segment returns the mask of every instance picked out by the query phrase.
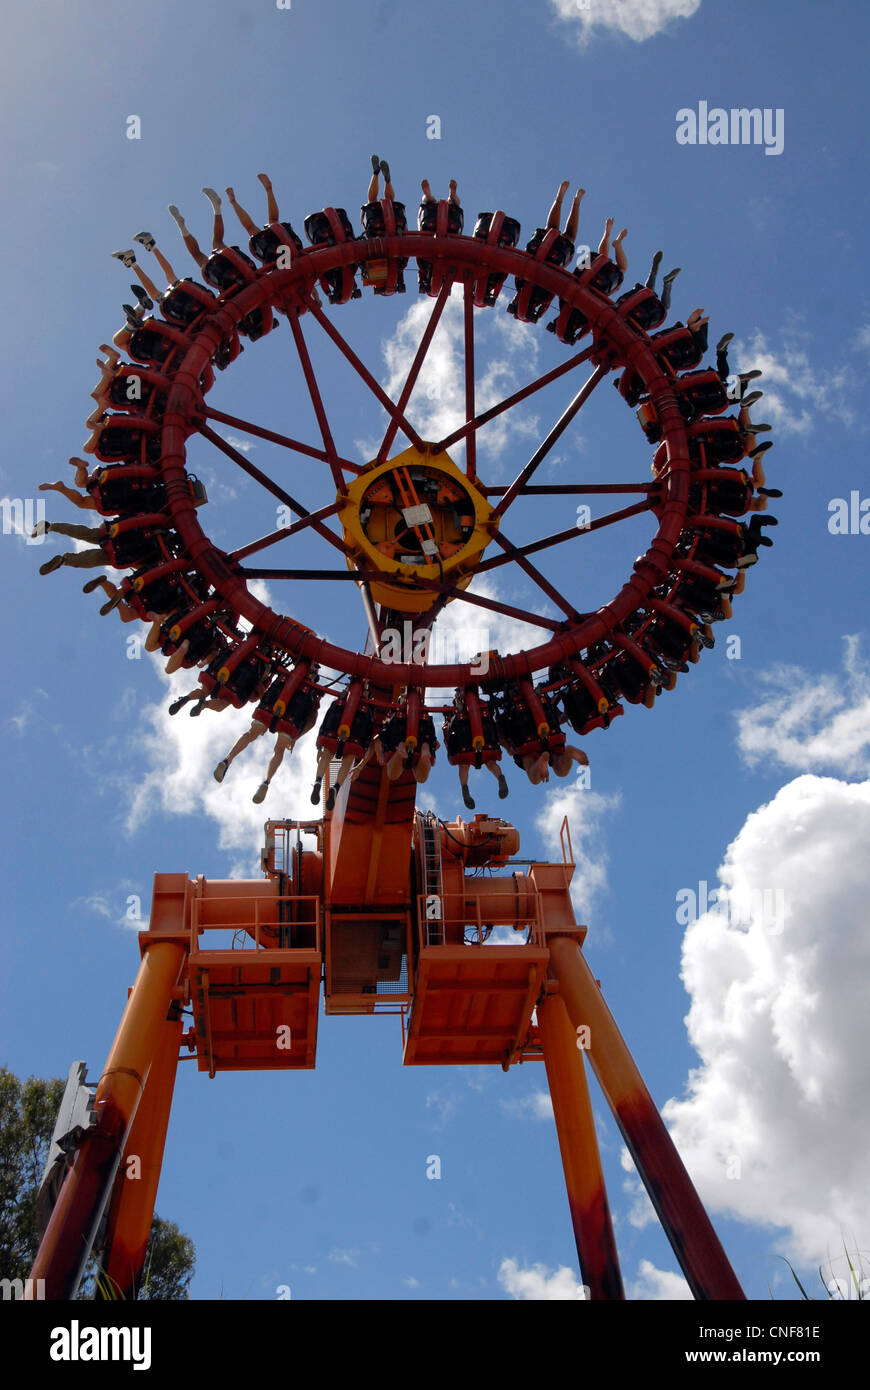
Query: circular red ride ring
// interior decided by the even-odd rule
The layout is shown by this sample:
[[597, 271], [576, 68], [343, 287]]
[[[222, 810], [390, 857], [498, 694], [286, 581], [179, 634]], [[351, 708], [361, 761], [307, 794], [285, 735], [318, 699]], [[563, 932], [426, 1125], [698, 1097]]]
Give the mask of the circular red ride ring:
[[[285, 269], [262, 267], [254, 281], [221, 302], [198, 323], [179, 367], [169, 370], [172, 384], [163, 418], [161, 467], [174, 526], [194, 567], [263, 638], [293, 658], [306, 658], [384, 688], [400, 685], [444, 688], [479, 684], [470, 664], [438, 665], [397, 664], [335, 646], [289, 616], [276, 613], [250, 593], [240, 560], [279, 537], [278, 532], [227, 557], [202, 532], [186, 481], [185, 440], [201, 431], [300, 516], [282, 537], [309, 526], [343, 554], [345, 566], [349, 547], [324, 521], [340, 510], [336, 501], [311, 514], [210, 430], [208, 419], [228, 421], [330, 464], [339, 497], [346, 488], [345, 472], [356, 476], [366, 471], [360, 464], [341, 459], [335, 450], [298, 319], [304, 314], [315, 317], [355, 366], [390, 415], [389, 439], [400, 429], [422, 452], [431, 447], [420, 439], [402, 413], [445, 302], [456, 282], [464, 287], [466, 404], [470, 412], [465, 425], [434, 447], [441, 449], [460, 438], [467, 439], [467, 472], [473, 478], [475, 431], [494, 415], [492, 410], [474, 417], [473, 282], [482, 275], [513, 275], [577, 308], [591, 324], [593, 344], [538, 380], [542, 385], [587, 360], [597, 369], [566, 413], [572, 417], [599, 380], [617, 367], [639, 375], [658, 415], [667, 452], [667, 468], [659, 484], [609, 484], [576, 491], [642, 493], [645, 500], [592, 522], [589, 531], [650, 509], [650, 496], [655, 491], [658, 530], [624, 586], [611, 601], [593, 614], [581, 614], [549, 585], [526, 557], [528, 553], [578, 536], [576, 527], [531, 546], [513, 547], [496, 527], [491, 536], [503, 553], [475, 566], [478, 574], [514, 560], [563, 611], [563, 619], [537, 620], [553, 634], [537, 647], [491, 658], [487, 679], [516, 679], [576, 657], [624, 623], [666, 577], [687, 513], [690, 463], [685, 424], [674, 389], [674, 379], [661, 367], [644, 332], [632, 324], [607, 297], [587, 287], [573, 273], [537, 259], [525, 251], [495, 246], [473, 237], [408, 231], [395, 236], [308, 247]], [[318, 280], [330, 271], [371, 261], [416, 258], [432, 264], [443, 280], [421, 348], [397, 405], [391, 402], [324, 313], [314, 292]], [[220, 343], [254, 310], [277, 307], [288, 316], [323, 436], [323, 449], [317, 449], [208, 410], [199, 382]], [[498, 602], [423, 580], [424, 586], [513, 617], [531, 616]], [[501, 499], [502, 517], [556, 437], [554, 430]], [[256, 577], [279, 577], [282, 571], [256, 571]], [[359, 579], [376, 579], [375, 572], [360, 571]]]

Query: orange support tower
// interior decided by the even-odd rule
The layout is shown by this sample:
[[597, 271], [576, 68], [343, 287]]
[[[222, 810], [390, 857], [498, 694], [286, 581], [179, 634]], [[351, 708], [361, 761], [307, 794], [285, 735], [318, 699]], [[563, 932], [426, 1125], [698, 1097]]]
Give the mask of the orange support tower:
[[[699, 1298], [743, 1298], [736, 1278], [580, 949], [587, 929], [577, 924], [569, 895], [574, 871], [566, 823], [563, 827], [561, 863], [519, 862], [516, 829], [494, 816], [447, 823], [414, 811], [414, 782], [408, 775], [390, 783], [380, 768], [368, 766], [343, 786], [334, 811], [319, 822], [267, 822], [260, 881], [215, 881], [178, 874], [156, 874], [150, 928], [140, 935], [142, 963], [94, 1101], [95, 1121], [76, 1145], [33, 1268], [48, 1298], [71, 1298], [105, 1213], [100, 1260], [108, 1283], [129, 1298], [134, 1293], [144, 1260], [164, 1146], [179, 1046], [183, 1041], [212, 1078], [220, 1071], [312, 1068], [315, 1062], [321, 982], [326, 1014], [400, 1013], [406, 1066], [545, 1061], [583, 1282], [591, 1299], [621, 1299], [624, 1294], [592, 1113], [584, 1056], [598, 1079], [694, 1294]], [[194, 1027], [182, 1038], [180, 1009], [191, 1005]], [[139, 1182], [126, 1182], [130, 1160], [138, 1162]]]

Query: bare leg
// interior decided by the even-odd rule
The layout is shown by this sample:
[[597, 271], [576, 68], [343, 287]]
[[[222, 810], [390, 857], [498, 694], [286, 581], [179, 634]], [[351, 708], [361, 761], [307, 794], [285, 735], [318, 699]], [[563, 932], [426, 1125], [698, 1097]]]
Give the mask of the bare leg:
[[496, 761], [492, 760], [484, 764], [485, 768], [496, 778], [499, 788], [499, 798], [503, 799], [507, 797], [509, 793], [508, 785], [505, 777], [499, 765]]
[[624, 272], [628, 269], [627, 257], [623, 248], [622, 243], [627, 233], [627, 229], [623, 229], [613, 241], [613, 250], [616, 263], [620, 270]]
[[395, 191], [391, 180], [391, 176], [389, 166], [386, 161], [380, 160], [381, 172], [384, 178], [384, 198], [391, 201], [395, 200]]
[[275, 197], [271, 180], [268, 175], [264, 173], [259, 173], [258, 178], [266, 191], [267, 197], [267, 216], [269, 223], [275, 222], [279, 220], [279, 211], [277, 201]]
[[557, 776], [563, 778], [568, 775], [574, 763], [583, 766], [588, 766], [588, 756], [581, 750], [569, 745], [565, 745], [562, 750], [551, 759], [551, 765]]
[[530, 754], [523, 758], [524, 769], [531, 783], [535, 785], [549, 781], [549, 752], [544, 752], [537, 757]]
[[371, 203], [378, 200], [380, 162], [378, 156], [372, 155], [371, 159], [373, 171], [370, 180], [367, 191], [366, 202]]
[[165, 669], [167, 674], [172, 674], [184, 665], [186, 656], [189, 649], [189, 639], [185, 638], [179, 645], [177, 649], [169, 658], [166, 664]]
[[421, 187], [423, 195], [422, 201], [425, 203], [436, 201], [431, 192], [429, 181], [425, 179], [421, 181]]
[[455, 179], [451, 179], [449, 182], [449, 194], [448, 199], [449, 203], [459, 206], [460, 204], [457, 191], [457, 183]]
[[407, 748], [405, 742], [401, 741], [386, 763], [386, 770], [389, 780], [395, 780], [401, 775], [407, 755]]
[[574, 243], [576, 240], [579, 222], [579, 213], [580, 203], [585, 193], [585, 189], [579, 188], [575, 194], [572, 204], [565, 230], [566, 237]]
[[232, 187], [227, 187], [225, 191], [228, 199], [238, 219], [246, 233], [250, 236], [255, 235], [259, 229], [250, 215], [237, 201]]
[[563, 198], [569, 187], [569, 181], [565, 180], [560, 183], [557, 194], [550, 208], [545, 225], [547, 230], [554, 229], [559, 230], [561, 226], [561, 215]]
[[286, 753], [292, 752], [296, 740], [288, 734], [280, 733], [277, 738], [273, 752], [267, 769], [266, 784], [270, 783], [281, 764]]
[[428, 742], [424, 742], [421, 747], [419, 756], [414, 767], [414, 776], [416, 781], [420, 784], [425, 783], [428, 778], [431, 769], [432, 761], [432, 753]]
[[598, 247], [599, 254], [610, 257], [610, 238], [614, 222], [614, 218], [610, 217], [606, 219], [604, 231]]
[[143, 233], [133, 238], [142, 243], [154, 256], [169, 286], [175, 284], [179, 279], [169, 261], [161, 252], [150, 234]]
[[[196, 239], [187, 227], [184, 219], [175, 205], [169, 205], [169, 211], [176, 223], [182, 236], [186, 248], [200, 270], [205, 266], [208, 258], [202, 251]], [[113, 340], [117, 343], [117, 337]]]
[[158, 301], [160, 297], [160, 292], [154, 283], [137, 262], [131, 267], [146, 292], [152, 300]]
[[224, 239], [224, 224], [221, 209], [221, 200], [216, 191], [205, 186], [202, 191], [211, 203], [214, 213], [212, 246], [214, 251], [222, 250], [225, 246]]
[[266, 726], [259, 721], [252, 720], [250, 728], [238, 739], [224, 759], [215, 768], [215, 780], [222, 781], [225, 774], [234, 759], [264, 733]]

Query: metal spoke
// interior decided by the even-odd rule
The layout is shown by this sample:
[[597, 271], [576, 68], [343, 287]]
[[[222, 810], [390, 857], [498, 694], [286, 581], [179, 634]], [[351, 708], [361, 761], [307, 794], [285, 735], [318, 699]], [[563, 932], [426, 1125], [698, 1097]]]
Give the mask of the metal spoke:
[[291, 330], [323, 441], [324, 448], [336, 487], [342, 495], [346, 494], [347, 486], [341, 473], [334, 442], [302, 329], [297, 312], [290, 312], [289, 319]]
[[[518, 554], [525, 556], [603, 528], [649, 510], [652, 504], [649, 499], [596, 519], [583, 528], [575, 526], [538, 541], [517, 547]], [[477, 574], [498, 568], [517, 558], [513, 555], [506, 554], [483, 561], [476, 569]]]
[[368, 370], [320, 306], [311, 305], [309, 311], [361, 377], [390, 416], [397, 421], [399, 428], [420, 452], [426, 452], [426, 446], [418, 434], [413, 429], [384, 390]]
[[341, 508], [342, 503], [336, 502], [323, 507], [317, 511], [302, 517], [288, 526], [280, 528], [264, 536], [233, 552], [227, 557], [231, 561], [239, 561], [303, 530], [337, 513]]
[[435, 331], [452, 288], [452, 280], [445, 277], [409, 371], [396, 406], [396, 411], [388, 425], [376, 457], [379, 464], [386, 460], [413, 389], [432, 341]]
[[492, 530], [492, 539], [505, 551], [506, 557], [514, 561], [570, 620], [575, 621], [579, 620], [579, 615], [575, 607], [566, 600], [552, 584], [526, 559], [522, 550], [516, 546], [498, 530]]
[[491, 420], [527, 398], [540, 389], [564, 375], [589, 358], [594, 350], [590, 347], [570, 358], [475, 417], [468, 419], [465, 423], [443, 439], [436, 446], [438, 450], [448, 450], [452, 444], [476, 431]]
[[[475, 416], [475, 373], [473, 279], [467, 278], [464, 287], [464, 357], [465, 379], [465, 405], [466, 421], [473, 421]], [[472, 479], [476, 479], [476, 428], [472, 428], [466, 438], [466, 475]]]
[[[206, 408], [203, 412], [204, 418], [229, 425], [242, 431], [315, 459], [329, 463], [330, 459], [325, 451], [231, 415], [214, 409]], [[337, 455], [335, 456], [342, 470], [359, 474], [365, 471], [362, 465]]]
[[577, 394], [531, 458], [503, 496], [495, 509], [495, 517], [503, 514], [574, 418], [600, 381], [607, 375], [608, 368], [600, 364]]
[[314, 521], [312, 513], [283, 488], [246, 459], [242, 454], [208, 426], [202, 424], [198, 427], [200, 434], [231, 459], [246, 473], [273, 495], [283, 502], [300, 517], [311, 518], [310, 524], [316, 532], [345, 555], [351, 555], [350, 548], [333, 532], [321, 522]]
[[[655, 482], [650, 483], [592, 484], [526, 485], [519, 490], [517, 496], [548, 495], [617, 494], [630, 493], [651, 493], [660, 491], [662, 484]], [[508, 486], [482, 486], [481, 490], [488, 496], [501, 496], [508, 492]]]

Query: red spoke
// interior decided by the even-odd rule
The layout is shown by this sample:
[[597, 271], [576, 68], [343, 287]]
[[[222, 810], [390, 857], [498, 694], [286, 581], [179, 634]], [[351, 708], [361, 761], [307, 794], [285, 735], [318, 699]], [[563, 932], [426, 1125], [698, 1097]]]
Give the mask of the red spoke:
[[[517, 495], [522, 496], [543, 495], [619, 494], [628, 493], [652, 493], [660, 490], [661, 484], [656, 482], [650, 483], [596, 484], [530, 485], [521, 488]], [[486, 496], [503, 496], [508, 490], [508, 486], [485, 486], [479, 485]]]
[[574, 606], [567, 602], [558, 591], [525, 557], [522, 550], [509, 541], [499, 530], [492, 530], [492, 538], [505, 552], [507, 557], [515, 561], [519, 566], [567, 617], [573, 621], [579, 621], [580, 616]]
[[283, 488], [246, 459], [241, 453], [207, 426], [201, 423], [198, 431], [266, 490], [283, 502], [298, 515], [305, 518], [311, 518], [310, 524], [316, 532], [347, 556], [352, 552], [329, 528], [313, 519], [313, 514]]
[[401, 414], [397, 407], [368, 370], [325, 313], [320, 306], [312, 305], [309, 310], [338, 348], [354, 368], [391, 417], [398, 421], [398, 427], [420, 452], [426, 452], [426, 446], [420, 437]]
[[448, 450], [452, 444], [462, 438], [475, 432], [483, 425], [527, 398], [540, 389], [564, 375], [580, 364], [589, 359], [593, 351], [591, 347], [577, 354], [520, 389], [474, 418], [469, 418], [466, 423], [441, 440], [436, 447], [440, 450]]
[[[651, 506], [649, 499], [591, 521], [587, 526], [582, 528], [575, 526], [538, 541], [517, 547], [519, 554], [525, 556], [581, 536], [649, 510]], [[500, 567], [511, 562], [517, 556], [503, 555], [482, 562], [476, 569], [477, 574]]]
[[499, 516], [503, 514], [574, 418], [597, 385], [607, 374], [609, 369], [603, 365], [599, 365], [571, 402], [529, 461], [508, 489], [495, 509], [494, 516]]
[[231, 561], [239, 561], [283, 539], [299, 533], [304, 529], [337, 513], [341, 508], [341, 503], [337, 502], [325, 506], [316, 512], [308, 514], [290, 525], [276, 530], [235, 551], [227, 557]]
[[[470, 278], [465, 281], [464, 292], [464, 355], [465, 377], [465, 405], [466, 421], [473, 421], [475, 416], [475, 378], [473, 282]], [[466, 475], [472, 479], [476, 478], [476, 429], [472, 428], [466, 439]]]
[[347, 486], [342, 476], [331, 432], [314, 371], [297, 313], [292, 311], [289, 315], [290, 326], [322, 437], [324, 448], [336, 487], [342, 495], [346, 494]]
[[[244, 432], [321, 461], [329, 463], [330, 459], [324, 450], [305, 444], [299, 441], [214, 409], [206, 408], [203, 412], [204, 417], [239, 429]], [[337, 460], [343, 470], [359, 474], [365, 471], [362, 465], [336, 455]]]
[[[544, 617], [481, 595], [459, 590], [450, 585], [422, 578], [415, 580], [415, 585], [479, 607], [484, 608], [554, 632], [564, 628], [564, 621]], [[246, 579], [260, 578], [266, 580], [317, 580], [341, 582], [351, 581], [384, 582], [384, 574], [379, 570], [338, 571], [327, 570], [269, 569], [242, 569], [242, 576]]]
[[386, 460], [413, 389], [432, 341], [435, 331], [452, 288], [452, 280], [446, 276], [434, 305], [396, 406], [396, 412], [388, 425], [382, 442], [376, 457], [379, 464]]

